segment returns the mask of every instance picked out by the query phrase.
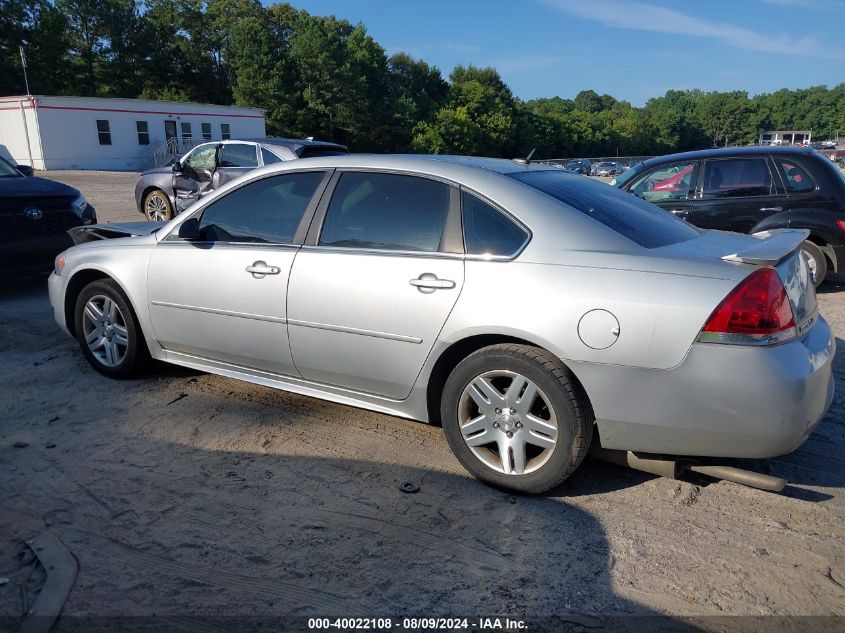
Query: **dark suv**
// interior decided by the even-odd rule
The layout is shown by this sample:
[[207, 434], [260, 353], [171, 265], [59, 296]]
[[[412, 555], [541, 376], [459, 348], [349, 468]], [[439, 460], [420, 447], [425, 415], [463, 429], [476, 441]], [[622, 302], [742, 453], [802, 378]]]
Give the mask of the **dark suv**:
[[818, 285], [829, 271], [838, 272], [845, 270], [845, 178], [834, 163], [823, 155], [809, 148], [777, 147], [748, 147], [707, 150], [669, 155], [647, 160], [626, 171], [611, 184], [656, 204], [699, 227], [750, 233], [778, 228], [804, 228], [811, 232], [804, 249]]

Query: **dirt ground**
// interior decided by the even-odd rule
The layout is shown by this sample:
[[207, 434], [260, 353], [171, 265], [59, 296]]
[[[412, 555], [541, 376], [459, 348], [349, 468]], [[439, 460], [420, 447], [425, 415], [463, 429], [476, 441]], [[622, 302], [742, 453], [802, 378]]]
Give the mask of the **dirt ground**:
[[[145, 616], [132, 622], [154, 622], [154, 631], [244, 631], [252, 616], [506, 616], [526, 618], [531, 630], [541, 630], [544, 616], [563, 614], [581, 630], [605, 630], [638, 620], [612, 618], [625, 615], [688, 617], [681, 629], [762, 630], [779, 621], [789, 631], [836, 630], [845, 620], [733, 618], [719, 621], [715, 616], [845, 616], [845, 294], [845, 276], [824, 283], [819, 296], [822, 313], [837, 334], [837, 396], [830, 413], [807, 443], [790, 456], [743, 465], [791, 480], [782, 495], [704, 479], [666, 480], [590, 460], [557, 490], [540, 498], [518, 497], [493, 490], [468, 477], [451, 454], [439, 428], [217, 377], [159, 365], [143, 378], [114, 382], [92, 371], [74, 342], [54, 325], [43, 278], [0, 288], [0, 579], [0, 630], [14, 630], [40, 590], [43, 576], [29, 560], [25, 540], [49, 529], [79, 561], [79, 573], [55, 630], [94, 630], [87, 618]], [[50, 174], [81, 188], [106, 220], [138, 219], [130, 197], [135, 175]], [[415, 495], [399, 491], [406, 480], [421, 487]], [[305, 620], [279, 625], [276, 630], [306, 628]]]

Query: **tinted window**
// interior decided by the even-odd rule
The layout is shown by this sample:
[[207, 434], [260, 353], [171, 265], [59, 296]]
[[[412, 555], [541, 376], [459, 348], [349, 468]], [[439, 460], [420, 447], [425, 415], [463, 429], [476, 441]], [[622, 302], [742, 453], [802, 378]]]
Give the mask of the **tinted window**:
[[506, 216], [490, 205], [473, 195], [463, 191], [462, 196], [462, 210], [464, 231], [465, 249], [468, 254], [499, 256], [509, 256], [515, 254], [525, 242], [528, 236], [527, 232]]
[[808, 192], [814, 191], [816, 187], [815, 183], [806, 171], [797, 164], [787, 160], [779, 159], [775, 159], [782, 173], [787, 192], [792, 193]]
[[738, 197], [767, 195], [771, 194], [772, 180], [765, 158], [749, 158], [745, 159], [705, 160], [703, 195], [707, 197]]
[[230, 140], [230, 125], [226, 123], [221, 123], [220, 127], [221, 129], [221, 136], [222, 140]]
[[201, 128], [202, 136], [204, 140], [211, 140], [211, 123], [202, 123]]
[[257, 167], [256, 146], [237, 143], [233, 143], [224, 145], [221, 151], [220, 164], [221, 167]]
[[268, 165], [280, 162], [283, 160], [274, 154], [266, 149], [262, 147], [261, 151], [263, 163], [264, 165]]
[[297, 151], [300, 158], [328, 156], [336, 156], [347, 155], [348, 152], [338, 148], [329, 148], [318, 146], [314, 147], [310, 146], [306, 146]]
[[438, 250], [449, 210], [450, 190], [448, 185], [428, 179], [410, 176], [374, 173], [346, 173], [341, 176], [328, 209], [319, 244], [328, 246], [434, 252]]
[[693, 178], [695, 174], [696, 161], [685, 162], [663, 165], [645, 174], [633, 182], [628, 190], [635, 195], [651, 202], [657, 202], [665, 200], [686, 200], [693, 186]]
[[300, 221], [323, 177], [324, 172], [307, 172], [273, 176], [251, 183], [227, 194], [207, 207], [201, 217], [200, 228], [202, 239], [209, 241], [291, 243]]
[[189, 122], [181, 122], [181, 131], [183, 139], [188, 140], [192, 138], [191, 123]]
[[195, 169], [214, 169], [217, 146], [216, 144], [208, 144], [199, 146], [193, 150], [183, 162], [183, 165]]
[[668, 212], [627, 193], [602, 183], [585, 179], [573, 179], [557, 171], [533, 171], [510, 175], [514, 178], [539, 190], [561, 201], [643, 247], [654, 248], [689, 240], [699, 235], [699, 230]]

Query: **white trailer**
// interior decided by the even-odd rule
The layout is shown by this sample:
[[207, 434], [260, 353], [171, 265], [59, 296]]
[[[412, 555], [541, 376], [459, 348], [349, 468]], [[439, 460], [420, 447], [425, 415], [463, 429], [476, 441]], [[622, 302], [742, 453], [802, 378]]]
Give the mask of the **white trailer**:
[[264, 111], [260, 109], [181, 102], [110, 98], [39, 96], [20, 96], [16, 97], [0, 97], [0, 145], [4, 145], [18, 164], [29, 165], [38, 170], [65, 169], [85, 169], [131, 171], [143, 170], [168, 157], [182, 153], [192, 146], [205, 141], [244, 138], [260, 138], [266, 136]]

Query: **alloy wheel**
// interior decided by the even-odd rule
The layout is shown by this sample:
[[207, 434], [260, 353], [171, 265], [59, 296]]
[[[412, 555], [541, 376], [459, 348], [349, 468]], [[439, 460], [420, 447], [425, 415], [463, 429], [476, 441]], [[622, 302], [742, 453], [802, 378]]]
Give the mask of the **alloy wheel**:
[[536, 471], [548, 461], [556, 445], [558, 436], [557, 418], [546, 394], [533, 382], [521, 374], [509, 371], [498, 370], [483, 373], [470, 381], [461, 394], [458, 406], [458, 423], [464, 441], [476, 458], [495, 471], [509, 475], [523, 475]]
[[128, 332], [125, 318], [115, 301], [106, 295], [94, 295], [85, 305], [83, 315], [83, 326], [85, 341], [94, 357], [105, 367], [114, 368], [121, 364], [126, 357], [129, 345]]
[[145, 205], [146, 214], [151, 221], [165, 221], [167, 218], [168, 208], [168, 204], [161, 194], [155, 193], [147, 197]]

